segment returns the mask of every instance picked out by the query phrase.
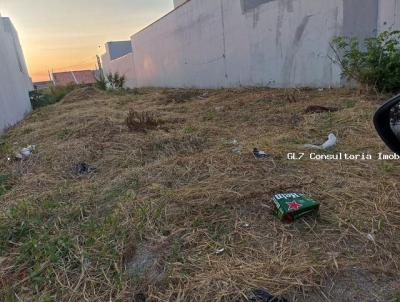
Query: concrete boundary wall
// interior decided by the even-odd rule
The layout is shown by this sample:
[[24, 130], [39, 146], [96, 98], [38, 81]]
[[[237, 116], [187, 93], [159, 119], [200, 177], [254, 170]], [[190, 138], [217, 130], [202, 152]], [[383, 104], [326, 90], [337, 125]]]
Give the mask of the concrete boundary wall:
[[400, 29], [400, 0], [333, 0], [327, 1], [305, 0], [190, 0], [157, 21], [131, 37], [134, 63], [130, 67], [135, 75], [135, 87], [196, 87], [209, 88], [251, 86], [292, 87], [300, 86], [323, 87], [339, 86], [343, 84], [339, 67], [332, 62], [332, 53], [330, 43], [335, 36], [341, 35], [357, 37], [361, 40], [367, 37], [372, 37], [385, 29]]
[[400, 30], [400, 0], [379, 0], [378, 27], [378, 31], [381, 32], [387, 30]]
[[[118, 72], [121, 75], [125, 76], [126, 81], [125, 86], [129, 88], [133, 88], [137, 87], [136, 73], [135, 70], [134, 56], [130, 42], [131, 41], [121, 41], [117, 42], [110, 42], [106, 43], [106, 53], [101, 56], [102, 64], [104, 75], [111, 73], [113, 74]], [[129, 50], [126, 46], [127, 43], [129, 46]], [[111, 59], [114, 57], [116, 59]]]
[[129, 88], [133, 88], [137, 87], [137, 83], [134, 64], [134, 57], [133, 53], [130, 53], [117, 59], [111, 61], [108, 66], [103, 68], [105, 75], [111, 73], [113, 74], [118, 72], [120, 75], [125, 76], [126, 82], [125, 81], [125, 86]]
[[330, 52], [329, 43], [333, 37], [341, 33], [343, 22], [343, 0], [324, 1], [304, 0], [290, 0], [261, 1], [251, 6], [243, 6], [243, 1], [221, 0], [191, 0], [149, 27], [131, 37], [133, 47], [138, 86], [187, 87], [226, 87], [267, 85], [274, 87], [309, 86], [336, 86], [340, 84], [340, 70], [329, 60]]
[[27, 71], [26, 65], [16, 30], [9, 19], [0, 16], [0, 133], [8, 127], [13, 125], [23, 119], [27, 113], [31, 112], [31, 106], [29, 98], [29, 91], [33, 89], [32, 83]]
[[129, 40], [125, 41], [115, 41], [107, 42], [105, 46], [106, 47], [106, 51], [109, 55], [110, 59], [113, 60], [119, 58], [132, 52], [132, 46]]

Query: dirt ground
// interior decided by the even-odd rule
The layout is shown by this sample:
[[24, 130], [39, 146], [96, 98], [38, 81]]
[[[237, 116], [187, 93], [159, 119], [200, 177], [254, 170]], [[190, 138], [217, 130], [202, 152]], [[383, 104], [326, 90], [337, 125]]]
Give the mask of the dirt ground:
[[[83, 88], [72, 92], [59, 103], [35, 111], [0, 138], [0, 301], [247, 301], [251, 290], [261, 288], [292, 301], [400, 301], [400, 215], [399, 196], [400, 163], [395, 160], [376, 160], [378, 152], [390, 153], [378, 137], [372, 125], [372, 114], [384, 100], [385, 96], [365, 95], [354, 90], [276, 89], [181, 90], [144, 89], [127, 92], [100, 92], [93, 88]], [[282, 223], [272, 215], [272, 195], [285, 192], [303, 192], [321, 202], [320, 216], [301, 219], [291, 224]], [[325, 153], [372, 154], [373, 160], [308, 160], [309, 152]], [[304, 148], [304, 144], [324, 142], [330, 132], [338, 137], [338, 145], [329, 151], [315, 151]], [[130, 109], [151, 118], [151, 127], [127, 126], [126, 119]], [[12, 154], [31, 143], [37, 146], [30, 158], [14, 162]], [[337, 111], [312, 113], [308, 106], [335, 107]], [[266, 151], [271, 157], [258, 159], [252, 155], [253, 147]], [[307, 153], [303, 160], [288, 160], [287, 153]]]

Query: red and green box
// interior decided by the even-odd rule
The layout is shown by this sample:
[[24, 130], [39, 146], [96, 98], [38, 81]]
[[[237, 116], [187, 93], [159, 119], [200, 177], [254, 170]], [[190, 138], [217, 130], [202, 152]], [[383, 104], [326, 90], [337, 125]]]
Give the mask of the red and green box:
[[282, 193], [274, 195], [272, 200], [274, 204], [273, 213], [281, 220], [290, 222], [309, 214], [314, 214], [318, 213], [319, 209], [320, 203], [300, 193]]

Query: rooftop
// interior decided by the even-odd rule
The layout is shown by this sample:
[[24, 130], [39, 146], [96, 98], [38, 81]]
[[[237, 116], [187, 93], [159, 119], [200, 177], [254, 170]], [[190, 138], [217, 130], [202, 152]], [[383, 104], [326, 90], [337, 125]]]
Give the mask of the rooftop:
[[64, 86], [70, 84], [92, 84], [96, 82], [96, 79], [92, 70], [82, 70], [78, 71], [74, 71], [60, 72], [52, 73], [52, 78], [55, 86]]

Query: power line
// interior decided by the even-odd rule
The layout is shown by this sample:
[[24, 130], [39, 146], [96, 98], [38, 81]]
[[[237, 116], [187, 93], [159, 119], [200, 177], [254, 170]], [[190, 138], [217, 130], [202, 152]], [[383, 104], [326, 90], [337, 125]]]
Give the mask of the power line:
[[72, 65], [60, 67], [51, 68], [54, 70], [62, 70], [69, 69], [77, 67], [80, 67], [81, 65], [85, 65], [93, 63], [97, 62], [96, 61], [96, 57], [91, 57], [89, 58], [84, 60], [79, 63]]

